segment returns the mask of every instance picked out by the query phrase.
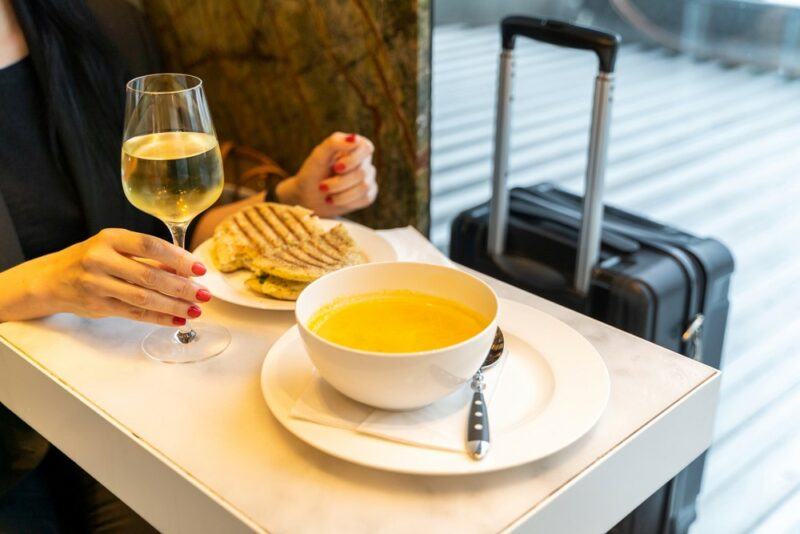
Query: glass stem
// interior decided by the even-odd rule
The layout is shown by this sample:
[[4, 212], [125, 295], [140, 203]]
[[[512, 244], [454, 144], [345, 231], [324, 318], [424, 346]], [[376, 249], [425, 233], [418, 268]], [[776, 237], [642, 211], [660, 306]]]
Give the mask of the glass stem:
[[[186, 232], [190, 222], [182, 223], [174, 223], [166, 222], [173, 239], [173, 244], [181, 248], [185, 248], [185, 244]], [[177, 340], [185, 344], [189, 343], [196, 338], [196, 333], [191, 326], [191, 322], [188, 318], [186, 322], [182, 327], [181, 326], [176, 334]]]

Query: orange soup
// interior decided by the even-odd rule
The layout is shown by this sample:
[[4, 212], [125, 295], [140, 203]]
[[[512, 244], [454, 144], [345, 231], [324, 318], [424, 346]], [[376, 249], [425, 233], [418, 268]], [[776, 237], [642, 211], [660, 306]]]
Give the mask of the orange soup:
[[328, 341], [355, 349], [389, 353], [400, 353], [433, 350], [460, 343], [481, 332], [490, 322], [486, 317], [460, 303], [444, 298], [407, 290], [388, 290], [379, 292], [361, 294], [338, 299], [322, 307], [313, 314], [308, 323], [309, 329]]

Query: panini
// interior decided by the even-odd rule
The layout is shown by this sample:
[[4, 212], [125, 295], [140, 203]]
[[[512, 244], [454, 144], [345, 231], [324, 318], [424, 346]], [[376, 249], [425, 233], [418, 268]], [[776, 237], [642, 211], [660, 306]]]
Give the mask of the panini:
[[311, 211], [301, 207], [270, 203], [262, 203], [244, 209], [230, 216], [217, 227], [214, 237], [213, 256], [217, 268], [224, 273], [248, 268], [256, 275], [245, 283], [254, 291], [287, 300], [294, 300], [306, 284], [331, 271], [364, 262], [364, 256], [343, 225], [339, 224], [326, 231]]
[[255, 292], [263, 294], [277, 299], [286, 300], [296, 300], [301, 292], [309, 283], [289, 280], [267, 275], [254, 276], [246, 281], [246, 286]]
[[299, 206], [289, 206], [273, 203], [263, 203], [243, 209], [227, 218], [215, 228], [213, 253], [215, 262], [221, 272], [231, 272], [248, 267], [249, 261], [256, 257], [288, 246], [309, 238], [312, 233], [322, 233], [312, 212]]

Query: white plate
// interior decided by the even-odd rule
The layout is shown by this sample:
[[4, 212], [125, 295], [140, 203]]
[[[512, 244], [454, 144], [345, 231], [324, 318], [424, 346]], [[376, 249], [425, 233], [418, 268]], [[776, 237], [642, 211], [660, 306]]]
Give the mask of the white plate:
[[[253, 275], [248, 271], [242, 270], [231, 273], [223, 273], [215, 268], [211, 255], [213, 243], [213, 238], [207, 240], [197, 247], [194, 252], [198, 257], [208, 268], [207, 274], [197, 280], [207, 286], [214, 297], [232, 303], [253, 308], [271, 310], [293, 310], [296, 302], [276, 299], [254, 293], [245, 286], [245, 281]], [[368, 262], [374, 262], [393, 261], [397, 260], [397, 255], [391, 244], [384, 238], [373, 230], [359, 224], [342, 220], [320, 219], [319, 223], [326, 230], [341, 222], [364, 253]]]
[[296, 326], [287, 331], [271, 348], [262, 367], [261, 385], [264, 398], [275, 417], [293, 434], [313, 447], [347, 461], [383, 470], [426, 475], [448, 475], [481, 473], [505, 469], [543, 458], [571, 444], [591, 429], [604, 411], [609, 398], [610, 382], [605, 364], [591, 344], [577, 332], [562, 322], [536, 309], [507, 300], [501, 300], [500, 323], [509, 350], [499, 385], [490, 402], [492, 445], [487, 457], [478, 463], [464, 454], [407, 445], [294, 418], [289, 413], [310, 379], [313, 368], [303, 346]]

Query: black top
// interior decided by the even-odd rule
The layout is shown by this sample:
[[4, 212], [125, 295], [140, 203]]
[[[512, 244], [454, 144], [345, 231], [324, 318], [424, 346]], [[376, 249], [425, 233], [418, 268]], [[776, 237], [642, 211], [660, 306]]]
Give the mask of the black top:
[[27, 58], [0, 70], [0, 131], [2, 135], [0, 142], [0, 192], [5, 199], [26, 259], [34, 258], [66, 247], [88, 237], [88, 232], [76, 190], [67, 174], [60, 166], [53, 153], [43, 97], [37, 83], [31, 61]]
[[[107, 195], [98, 202], [95, 184], [88, 178], [81, 183], [69, 167], [70, 153], [84, 148], [77, 132], [60, 132], [58, 149], [63, 157], [55, 158], [52, 153], [41, 92], [34, 89], [28, 92], [18, 88], [24, 84], [31, 88], [35, 87], [31, 61], [27, 59], [0, 71], [0, 191], [0, 271], [9, 268], [37, 254], [37, 249], [54, 249], [85, 237], [103, 227], [118, 226], [163, 235], [167, 233], [165, 225], [153, 217], [141, 213], [125, 201], [118, 175], [107, 177], [117, 186], [113, 193], [120, 200], [111, 202]], [[112, 42], [121, 54], [132, 76], [162, 71], [158, 50], [145, 18], [133, 4], [125, 0], [85, 0], [101, 30]], [[0, 404], [0, 497], [40, 462], [48, 448], [47, 442], [6, 408]], [[40, 215], [33, 223], [52, 241], [48, 243], [26, 234], [31, 213]], [[47, 231], [57, 219], [63, 222], [53, 231]], [[21, 180], [27, 180], [25, 189], [20, 191]], [[23, 239], [25, 243], [24, 251], [20, 243]]]

